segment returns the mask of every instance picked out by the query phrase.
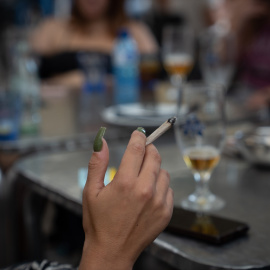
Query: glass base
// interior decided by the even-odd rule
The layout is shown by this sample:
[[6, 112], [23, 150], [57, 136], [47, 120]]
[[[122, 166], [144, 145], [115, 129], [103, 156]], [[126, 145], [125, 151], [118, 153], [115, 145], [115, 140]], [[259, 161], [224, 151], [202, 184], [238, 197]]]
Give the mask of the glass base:
[[198, 196], [196, 193], [189, 195], [188, 198], [187, 198], [181, 202], [181, 206], [185, 209], [190, 210], [202, 212], [213, 211], [218, 210], [224, 207], [225, 203], [226, 202], [222, 199], [218, 197], [213, 194], [209, 194], [208, 196]]

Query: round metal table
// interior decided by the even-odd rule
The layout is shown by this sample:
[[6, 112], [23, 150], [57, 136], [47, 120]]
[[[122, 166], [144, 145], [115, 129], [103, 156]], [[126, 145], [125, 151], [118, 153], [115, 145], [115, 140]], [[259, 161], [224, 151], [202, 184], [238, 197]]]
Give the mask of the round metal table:
[[[163, 232], [148, 248], [148, 252], [178, 269], [270, 269], [270, 247], [269, 243], [270, 237], [270, 213], [268, 209], [270, 202], [270, 171], [251, 167], [245, 161], [229, 158], [224, 156], [213, 174], [210, 186], [213, 192], [223, 198], [226, 202], [226, 206], [215, 214], [221, 216], [243, 221], [249, 224], [250, 228], [248, 235], [221, 246], [217, 246]], [[81, 190], [78, 185], [78, 170], [87, 166], [91, 151], [66, 152], [60, 153], [35, 155], [20, 161], [12, 170], [18, 178], [23, 178], [31, 189], [59, 203], [73, 211], [81, 214]], [[171, 185], [174, 190], [176, 204], [194, 190], [194, 182], [191, 174], [182, 160], [171, 134], [168, 140], [170, 144], [156, 143], [163, 159], [162, 166], [171, 173]], [[110, 144], [110, 166], [118, 166], [125, 148], [125, 141], [118, 143]]]

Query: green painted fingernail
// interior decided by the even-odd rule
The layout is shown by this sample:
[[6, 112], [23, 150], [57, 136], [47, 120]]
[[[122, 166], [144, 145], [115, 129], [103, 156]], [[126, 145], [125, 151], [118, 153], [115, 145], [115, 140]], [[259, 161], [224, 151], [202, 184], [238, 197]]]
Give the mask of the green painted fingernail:
[[142, 127], [138, 127], [137, 130], [138, 131], [144, 133], [142, 134], [146, 134], [146, 132], [144, 128]]
[[103, 144], [103, 143], [102, 139], [105, 133], [106, 129], [105, 127], [101, 127], [98, 132], [96, 136], [94, 141], [93, 148], [94, 152], [100, 152], [102, 148]]

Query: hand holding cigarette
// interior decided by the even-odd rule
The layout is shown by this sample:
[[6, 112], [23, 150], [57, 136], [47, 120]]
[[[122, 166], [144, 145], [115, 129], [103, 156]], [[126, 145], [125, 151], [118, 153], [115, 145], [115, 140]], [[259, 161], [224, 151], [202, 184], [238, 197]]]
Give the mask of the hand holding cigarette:
[[173, 126], [177, 119], [176, 117], [171, 117], [166, 121], [151, 134], [147, 137], [146, 142], [146, 146], [152, 143], [158, 138], [171, 128]]
[[105, 130], [101, 128], [97, 135], [94, 146], [94, 151], [90, 160], [87, 181], [83, 193], [83, 226], [85, 233], [85, 241], [81, 260], [79, 270], [99, 269], [122, 270], [131, 270], [134, 263], [140, 254], [164, 229], [168, 224], [171, 218], [173, 209], [173, 192], [170, 186], [170, 178], [168, 172], [161, 168], [161, 158], [154, 144], [146, 147], [146, 137], [136, 130], [132, 134], [118, 170], [112, 182], [104, 187], [104, 179], [109, 161], [109, 149], [105, 139], [103, 138]]

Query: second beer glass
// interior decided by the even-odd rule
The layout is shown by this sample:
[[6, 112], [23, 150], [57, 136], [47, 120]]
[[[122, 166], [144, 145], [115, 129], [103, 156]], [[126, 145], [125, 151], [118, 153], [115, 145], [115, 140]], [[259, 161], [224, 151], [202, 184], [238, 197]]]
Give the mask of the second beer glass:
[[188, 209], [199, 211], [217, 210], [224, 206], [224, 201], [212, 193], [210, 191], [208, 186], [212, 171], [219, 162], [222, 148], [225, 138], [224, 93], [223, 87], [216, 85], [209, 85], [198, 82], [194, 83], [188, 83], [183, 86], [182, 100], [178, 106], [184, 106], [188, 107], [185, 115], [178, 114], [178, 119], [175, 125], [175, 131], [176, 139], [184, 160], [188, 168], [192, 171], [196, 184], [195, 192], [181, 202], [181, 206]]

